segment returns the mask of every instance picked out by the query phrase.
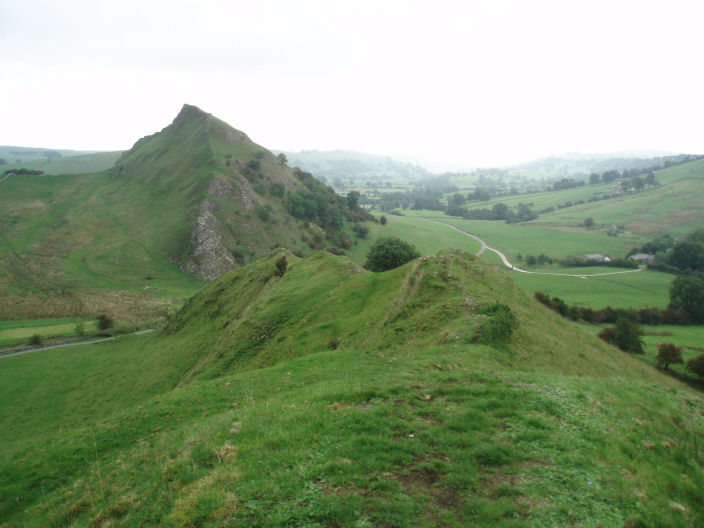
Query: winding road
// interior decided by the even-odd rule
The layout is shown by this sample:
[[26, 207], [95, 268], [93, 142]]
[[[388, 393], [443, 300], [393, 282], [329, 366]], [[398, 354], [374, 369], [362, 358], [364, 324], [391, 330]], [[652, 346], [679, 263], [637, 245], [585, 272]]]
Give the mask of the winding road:
[[474, 255], [479, 256], [487, 250], [493, 252], [499, 256], [503, 264], [509, 269], [520, 273], [569, 277], [585, 279], [592, 277], [604, 276], [640, 272], [642, 268], [630, 270], [618, 271], [590, 274], [574, 274], [547, 272], [530, 271], [519, 268], [513, 265], [508, 259], [504, 253], [497, 249], [488, 246], [484, 240], [473, 234], [462, 230], [451, 224], [446, 223], [431, 217], [418, 217], [424, 220], [432, 221], [446, 226], [475, 240], [481, 244], [481, 249]]

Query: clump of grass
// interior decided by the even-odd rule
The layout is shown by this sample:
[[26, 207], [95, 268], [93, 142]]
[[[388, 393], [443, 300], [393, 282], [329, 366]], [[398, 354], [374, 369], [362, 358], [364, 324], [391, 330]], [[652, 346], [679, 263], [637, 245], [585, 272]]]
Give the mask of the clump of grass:
[[479, 313], [489, 317], [488, 321], [482, 325], [478, 334], [477, 339], [480, 343], [492, 346], [501, 346], [509, 343], [514, 332], [519, 326], [519, 321], [508, 305], [500, 303], [494, 303], [482, 309]]

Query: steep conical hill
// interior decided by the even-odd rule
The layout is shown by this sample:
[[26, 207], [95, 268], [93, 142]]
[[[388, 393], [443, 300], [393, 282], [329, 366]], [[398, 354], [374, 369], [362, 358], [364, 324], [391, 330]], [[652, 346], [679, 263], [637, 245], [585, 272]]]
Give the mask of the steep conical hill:
[[[285, 247], [301, 255], [322, 247], [340, 253], [352, 243], [344, 231], [344, 223], [372, 218], [367, 213], [316, 180], [309, 174], [293, 168], [239, 131], [195, 107], [186, 105], [170, 125], [157, 133], [140, 140], [122, 155], [112, 170], [97, 174], [49, 177], [32, 175], [12, 176], [0, 184], [0, 297], [0, 317], [26, 318], [86, 315], [109, 311], [125, 320], [131, 311], [113, 301], [127, 296], [115, 292], [127, 290], [168, 298], [190, 295], [194, 290], [192, 277], [206, 281], [268, 253], [272, 248]], [[93, 299], [109, 300], [96, 304]]]
[[[374, 274], [357, 269], [349, 260], [319, 252], [302, 259], [281, 250], [212, 282], [158, 333], [104, 344], [89, 351], [77, 349], [6, 359], [0, 374], [0, 412], [8, 417], [0, 463], [0, 517], [8, 527], [59, 526], [446, 526], [544, 527], [548, 526], [695, 527], [704, 522], [702, 438], [704, 407], [701, 395], [604, 343], [525, 296], [501, 271], [458, 251], [417, 260], [393, 271]], [[494, 323], [510, 320], [505, 314], [514, 315], [519, 325], [508, 342]], [[291, 265], [281, 278], [274, 271], [282, 255]], [[22, 390], [35, 382], [41, 393]]]
[[[369, 218], [361, 209], [349, 207], [346, 201], [305, 173], [289, 168], [284, 161], [250, 140], [247, 135], [194, 106], [185, 105], [171, 124], [158, 133], [141, 139], [116, 162], [112, 176], [128, 187], [138, 184], [173, 204], [173, 209], [165, 211], [166, 223], [179, 225], [178, 235], [159, 249], [200, 278], [210, 280], [226, 271], [262, 255], [273, 247], [287, 247], [304, 253], [312, 247], [348, 246], [350, 240], [340, 231], [344, 218], [355, 219]], [[306, 207], [297, 209], [298, 202], [303, 202]]]

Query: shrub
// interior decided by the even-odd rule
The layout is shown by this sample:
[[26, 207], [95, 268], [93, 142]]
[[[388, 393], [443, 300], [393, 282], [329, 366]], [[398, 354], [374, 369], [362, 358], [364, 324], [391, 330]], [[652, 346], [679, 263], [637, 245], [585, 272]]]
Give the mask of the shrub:
[[274, 208], [267, 204], [263, 206], [259, 205], [255, 206], [255, 215], [263, 221], [267, 221], [271, 218], [271, 214]]
[[371, 271], [377, 272], [384, 271], [396, 268], [420, 256], [420, 255], [414, 246], [396, 237], [389, 237], [387, 238], [379, 238], [370, 249], [366, 257], [364, 267]]
[[366, 238], [369, 232], [369, 228], [358, 223], [357, 224], [356, 222], [352, 228], [359, 238]]
[[272, 182], [269, 186], [269, 193], [273, 196], [280, 197], [278, 198], [283, 198], [286, 189], [284, 184], [280, 182]]
[[698, 356], [687, 361], [686, 366], [686, 370], [700, 377], [704, 378], [704, 353]]
[[114, 322], [112, 318], [105, 314], [102, 314], [98, 316], [98, 329], [103, 330], [114, 327]]
[[75, 326], [74, 331], [77, 336], [80, 337], [84, 336], [86, 332], [85, 331], [85, 327], [82, 321], [78, 321]]
[[518, 320], [512, 312], [509, 306], [501, 303], [496, 303], [481, 310], [480, 314], [489, 315], [490, 319], [481, 329], [477, 341], [484, 344], [491, 345], [501, 345], [509, 342], [514, 332], [519, 326]]
[[287, 260], [285, 255], [283, 255], [276, 261], [275, 265], [276, 269], [275, 274], [280, 277], [284, 277], [283, 276], [287, 270], [288, 264], [287, 265]]
[[682, 349], [671, 343], [661, 343], [657, 345], [658, 349], [658, 353], [656, 359], [659, 365], [667, 370], [670, 364], [684, 364], [682, 353]]
[[386, 216], [382, 215], [379, 220], [381, 225], [384, 226], [387, 224], [387, 220]]
[[39, 334], [35, 333], [30, 337], [28, 341], [29, 345], [43, 345], [44, 343], [44, 337]]

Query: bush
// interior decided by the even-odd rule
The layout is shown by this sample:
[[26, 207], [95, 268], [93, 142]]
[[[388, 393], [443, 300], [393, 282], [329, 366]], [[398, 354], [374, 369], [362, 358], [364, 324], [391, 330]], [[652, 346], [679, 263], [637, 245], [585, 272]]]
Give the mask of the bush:
[[103, 330], [114, 327], [114, 322], [112, 318], [105, 314], [102, 314], [98, 316], [98, 329]]
[[284, 255], [278, 259], [275, 264], [276, 269], [275, 274], [280, 277], [283, 277], [287, 270], [288, 265], [287, 264], [287, 260], [285, 255]]
[[83, 322], [82, 321], [78, 321], [75, 326], [74, 331], [77, 336], [80, 337], [84, 336], [86, 332], [85, 331], [85, 327]]
[[686, 366], [686, 371], [690, 372], [700, 377], [704, 378], [704, 354], [698, 356], [687, 361]]
[[31, 345], [43, 345], [44, 343], [44, 339], [42, 335], [34, 333], [29, 339], [28, 344]]
[[500, 303], [496, 303], [481, 310], [480, 314], [489, 315], [490, 319], [481, 329], [477, 341], [484, 344], [491, 345], [500, 345], [509, 342], [514, 332], [519, 326], [518, 320], [512, 312], [509, 306]]
[[269, 186], [269, 193], [274, 196], [281, 198], [284, 196], [286, 189], [284, 184], [280, 182], [272, 182]]
[[366, 238], [369, 232], [369, 228], [358, 223], [355, 223], [352, 228], [352, 230], [356, 233], [358, 237], [363, 239]]
[[386, 216], [382, 215], [379, 220], [380, 224], [383, 226], [385, 226], [387, 224], [387, 220]]
[[370, 249], [367, 254], [364, 266], [368, 270], [376, 272], [384, 271], [396, 268], [420, 256], [420, 255], [414, 246], [396, 237], [389, 237], [387, 238], [379, 238]]
[[670, 364], [684, 364], [682, 353], [682, 349], [671, 343], [661, 343], [657, 345], [658, 349], [658, 353], [656, 359], [659, 365], [667, 370]]
[[620, 317], [616, 323], [616, 326], [602, 330], [598, 335], [603, 340], [619, 348], [624, 351], [636, 354], [643, 354], [644, 351], [640, 328], [637, 323], [634, 322], [627, 317]]

